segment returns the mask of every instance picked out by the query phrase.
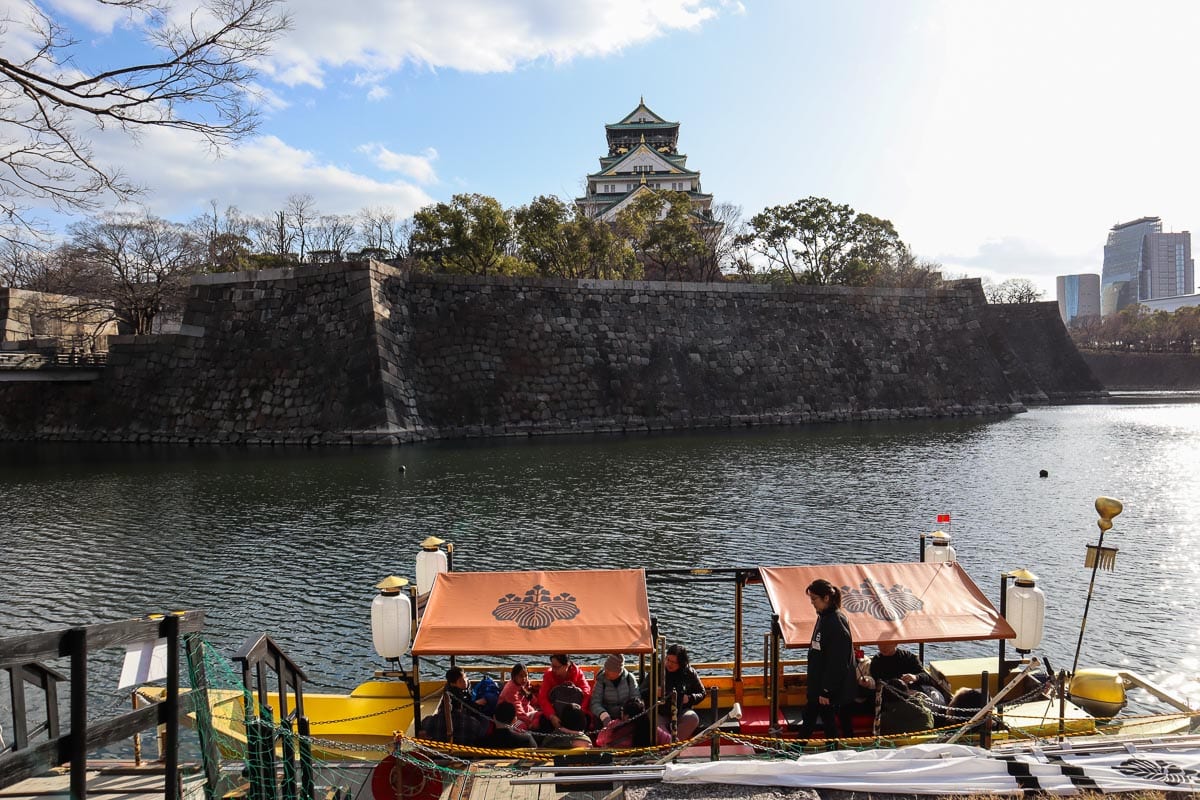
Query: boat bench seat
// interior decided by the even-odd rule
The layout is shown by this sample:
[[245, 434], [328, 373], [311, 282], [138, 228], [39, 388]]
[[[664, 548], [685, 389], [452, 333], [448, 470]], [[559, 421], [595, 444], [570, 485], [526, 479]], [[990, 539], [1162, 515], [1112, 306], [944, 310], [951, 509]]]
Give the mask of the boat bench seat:
[[765, 736], [770, 734], [770, 729], [774, 727], [781, 731], [787, 731], [787, 718], [782, 708], [778, 711], [778, 715], [775, 726], [770, 723], [770, 706], [744, 706], [742, 712], [739, 728], [740, 733], [751, 735]]

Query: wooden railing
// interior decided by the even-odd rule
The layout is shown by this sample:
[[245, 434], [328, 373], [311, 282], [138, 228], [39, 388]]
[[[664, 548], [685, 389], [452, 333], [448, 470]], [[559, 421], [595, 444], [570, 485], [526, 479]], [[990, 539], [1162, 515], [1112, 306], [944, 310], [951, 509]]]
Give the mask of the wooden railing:
[[[93, 625], [0, 639], [0, 668], [9, 671], [12, 690], [12, 744], [0, 754], [0, 787], [5, 787], [63, 764], [70, 764], [70, 789], [72, 800], [86, 800], [87, 753], [130, 737], [150, 727], [164, 725], [165, 800], [177, 800], [179, 791], [178, 750], [180, 703], [179, 669], [183, 634], [197, 632], [204, 627], [204, 612], [195, 611], [158, 615], [151, 618]], [[167, 642], [166, 700], [92, 724], [88, 713], [89, 657], [92, 652], [112, 647], [148, 642], [166, 638]], [[26, 683], [41, 689], [46, 703], [46, 723], [30, 730], [25, 700]], [[57, 683], [67, 680], [70, 690], [68, 731], [63, 734], [59, 728]], [[69, 658], [67, 677], [40, 664], [43, 660]], [[46, 732], [48, 740], [35, 744], [30, 740]]]
[[[282, 763], [282, 778], [278, 783], [283, 800], [313, 800], [315, 792], [310, 723], [303, 710], [303, 684], [307, 676], [270, 637], [264, 634], [247, 640], [232, 659], [242, 667], [243, 684], [247, 690], [244, 709], [251, 800], [277, 800], [276, 743], [279, 747]], [[273, 720], [270, 700], [274, 693], [280, 718]]]

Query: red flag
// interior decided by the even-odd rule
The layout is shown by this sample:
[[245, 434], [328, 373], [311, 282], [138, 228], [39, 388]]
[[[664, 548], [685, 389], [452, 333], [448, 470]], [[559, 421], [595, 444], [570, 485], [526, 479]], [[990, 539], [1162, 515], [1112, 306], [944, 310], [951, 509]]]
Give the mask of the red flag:
[[938, 514], [936, 520], [938, 524], [948, 524], [952, 521], [949, 514]]

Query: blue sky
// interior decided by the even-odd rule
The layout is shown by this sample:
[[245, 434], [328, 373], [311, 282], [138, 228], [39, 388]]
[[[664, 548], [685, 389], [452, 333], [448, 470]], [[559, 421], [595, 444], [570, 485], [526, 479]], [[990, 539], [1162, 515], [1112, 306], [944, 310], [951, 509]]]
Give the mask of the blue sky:
[[[203, 147], [177, 133], [151, 131], [135, 143], [110, 131], [97, 139], [97, 153], [147, 187], [144, 203], [152, 213], [181, 220], [196, 215], [211, 198], [255, 215], [281, 208], [290, 194], [308, 192], [323, 213], [351, 213], [365, 206], [392, 206], [400, 215], [463, 190], [492, 195], [511, 207], [544, 193], [573, 198], [605, 149], [603, 127], [631, 111], [641, 95], [658, 114], [681, 123], [680, 147], [717, 201], [736, 202], [747, 217], [767, 206], [817, 194], [891, 220], [919, 255], [941, 262], [949, 272], [991, 278], [1030, 277], [1052, 297], [1054, 274], [1099, 271], [1104, 236], [1112, 223], [1157, 214], [1170, 231], [1200, 223], [1194, 119], [1200, 9], [1186, 2], [1058, 2], [727, 0], [294, 0], [287, 5], [295, 23], [264, 67], [261, 84], [269, 100], [259, 135], [213, 160]], [[129, 53], [137, 36], [91, 0], [45, 0], [81, 34], [80, 63], [111, 63]], [[28, 0], [0, 0], [12, 10]]]

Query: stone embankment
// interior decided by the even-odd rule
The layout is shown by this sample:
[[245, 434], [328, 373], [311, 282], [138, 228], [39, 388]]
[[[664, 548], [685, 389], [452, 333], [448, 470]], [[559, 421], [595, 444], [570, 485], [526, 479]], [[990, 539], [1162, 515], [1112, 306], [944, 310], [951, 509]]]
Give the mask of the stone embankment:
[[[0, 438], [112, 441], [227, 442], [260, 444], [399, 443], [429, 439], [1004, 414], [1023, 410], [1023, 403], [1091, 395], [1101, 390], [1049, 311], [1035, 307], [1015, 322], [987, 305], [975, 280], [932, 291], [638, 282], [541, 280], [413, 275], [374, 262], [200, 277], [192, 286], [180, 334], [113, 338], [103, 378], [87, 385], [0, 384]], [[1005, 335], [1013, 325], [1046, 328], [1029, 342]]]
[[1100, 381], [1108, 390], [1146, 390], [1175, 391], [1200, 390], [1200, 354], [1170, 353], [1124, 353], [1083, 351], [1083, 358]]

